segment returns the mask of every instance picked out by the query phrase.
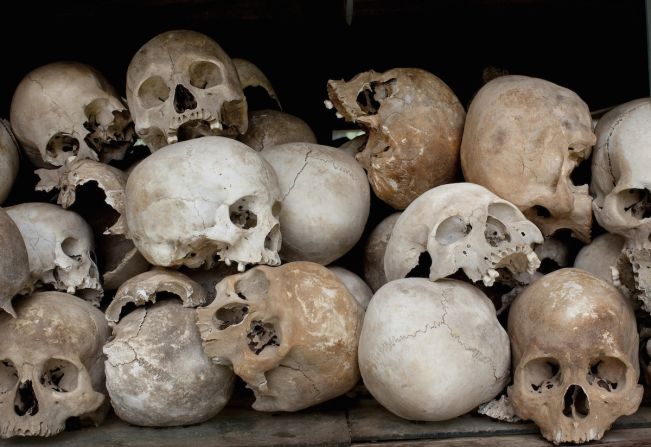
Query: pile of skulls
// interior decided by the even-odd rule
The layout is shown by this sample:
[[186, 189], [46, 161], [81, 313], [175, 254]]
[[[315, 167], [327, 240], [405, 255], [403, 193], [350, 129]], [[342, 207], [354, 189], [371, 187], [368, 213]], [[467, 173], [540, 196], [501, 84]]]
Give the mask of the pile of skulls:
[[[281, 108], [272, 84], [256, 66], [243, 59], [231, 59], [213, 39], [193, 31], [170, 31], [154, 37], [136, 52], [126, 73], [126, 101], [97, 70], [80, 63], [52, 63], [29, 72], [15, 89], [8, 121], [0, 125], [0, 204], [0, 240], [0, 437], [55, 435], [72, 424], [100, 424], [110, 409], [130, 424], [156, 427], [197, 424], [217, 415], [229, 401], [237, 375], [255, 395], [254, 410], [295, 412], [347, 393], [360, 381], [386, 409], [409, 420], [442, 421], [473, 411], [508, 420], [530, 419], [538, 424], [544, 437], [556, 443], [598, 440], [619, 416], [635, 413], [641, 401], [639, 337], [649, 338], [646, 315], [651, 309], [651, 154], [651, 101], [642, 98], [609, 111], [595, 125], [586, 104], [572, 91], [535, 77], [503, 76], [484, 84], [466, 111], [450, 88], [436, 76], [416, 68], [361, 73], [349, 81], [328, 81], [326, 106], [362, 128], [365, 134], [336, 148], [320, 145], [305, 121], [279, 110], [249, 110], [245, 93], [259, 87]], [[592, 155], [591, 187], [574, 185], [572, 172]], [[365, 278], [334, 264], [359, 246], [364, 265], [345, 265]], [[398, 212], [385, 217], [370, 209], [372, 194]], [[18, 180], [20, 149], [26, 156], [21, 173], [33, 168], [38, 181]], [[386, 218], [366, 234], [368, 216]], [[604, 233], [590, 243], [593, 226]]]

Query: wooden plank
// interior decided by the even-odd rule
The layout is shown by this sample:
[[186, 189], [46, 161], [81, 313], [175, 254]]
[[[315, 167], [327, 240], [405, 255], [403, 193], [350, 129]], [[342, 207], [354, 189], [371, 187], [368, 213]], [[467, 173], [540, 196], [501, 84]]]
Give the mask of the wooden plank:
[[94, 427], [64, 433], [51, 438], [15, 438], [1, 442], [3, 446], [22, 446], [99, 447], [119, 446], [140, 447], [168, 447], [186, 445], [209, 447], [303, 446], [349, 446], [351, 442], [344, 412], [311, 412], [272, 414], [240, 409], [230, 409], [225, 410], [208, 422], [194, 426], [167, 428], [146, 428], [131, 426], [113, 417], [100, 427]]
[[[377, 404], [370, 403], [349, 410], [348, 419], [353, 442], [363, 442], [430, 439], [446, 439], [458, 437], [471, 437], [538, 434], [538, 428], [532, 423], [509, 423], [497, 421], [484, 416], [469, 414], [449, 421], [437, 422], [417, 422], [404, 420], [392, 414]], [[615, 427], [620, 428], [635, 428], [640, 427], [651, 428], [651, 407], [642, 407], [636, 414], [621, 418], [616, 422]]]

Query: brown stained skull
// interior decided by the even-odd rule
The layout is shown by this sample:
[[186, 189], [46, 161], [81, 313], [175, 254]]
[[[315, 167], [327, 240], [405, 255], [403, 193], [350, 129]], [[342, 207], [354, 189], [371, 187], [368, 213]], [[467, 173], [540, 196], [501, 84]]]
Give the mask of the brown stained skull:
[[349, 391], [358, 381], [357, 349], [364, 311], [336, 275], [323, 266], [307, 262], [294, 262], [275, 268], [259, 266], [245, 273], [228, 277], [218, 284], [216, 298], [211, 305], [197, 310], [197, 319], [206, 354], [219, 364], [233, 366], [235, 374], [242, 378], [255, 393], [257, 399], [252, 408], [262, 411], [295, 411], [320, 403]]
[[134, 119], [136, 131], [152, 151], [176, 142], [208, 135], [219, 135], [235, 137], [247, 130], [247, 105], [234, 64], [229, 57], [216, 42], [207, 36], [197, 32], [184, 30], [175, 30], [160, 34], [141, 47], [132, 59], [127, 72], [127, 100]]
[[357, 155], [357, 159], [367, 172], [370, 184], [378, 197], [396, 209], [405, 209], [413, 200], [424, 192], [436, 186], [453, 181], [456, 177], [459, 165], [459, 151], [465, 116], [465, 111], [457, 98], [449, 87], [437, 77], [423, 70], [411, 68], [396, 68], [383, 73], [370, 71], [359, 74], [348, 82], [332, 80], [328, 81], [328, 93], [331, 103], [347, 121], [359, 123], [368, 133], [368, 141], [364, 150]]
[[38, 167], [61, 167], [69, 157], [74, 156], [106, 162], [123, 159], [128, 149], [135, 141], [135, 133], [130, 114], [115, 90], [101, 74], [91, 67], [77, 62], [57, 62], [40, 67], [27, 74], [17, 88], [11, 104], [11, 124], [16, 137], [32, 162]]
[[0, 256], [0, 317], [4, 311], [15, 317], [16, 315], [12, 305], [12, 299], [18, 294], [26, 290], [31, 285], [28, 255], [24, 241], [19, 229], [14, 222], [4, 210], [0, 207], [0, 252], [3, 256]]
[[584, 271], [576, 269], [561, 269], [533, 282], [514, 302], [509, 313], [508, 330], [511, 340], [514, 371], [514, 384], [508, 391], [518, 417], [534, 421], [540, 428], [543, 436], [556, 444], [567, 442], [581, 443], [599, 439], [619, 416], [633, 414], [638, 408], [644, 391], [639, 384], [638, 337], [635, 317], [629, 302], [614, 287]]
[[68, 419], [73, 418], [98, 424], [102, 421], [108, 407], [105, 395], [102, 347], [109, 335], [109, 329], [102, 312], [81, 299], [59, 292], [36, 293], [17, 302], [15, 306], [17, 317], [13, 318], [7, 314], [0, 314], [0, 438], [18, 436], [52, 436], [64, 430]]

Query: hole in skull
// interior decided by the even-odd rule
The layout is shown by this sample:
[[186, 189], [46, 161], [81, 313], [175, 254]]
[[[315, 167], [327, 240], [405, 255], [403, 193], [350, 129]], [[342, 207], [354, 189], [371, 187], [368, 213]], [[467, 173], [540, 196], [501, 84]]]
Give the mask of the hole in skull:
[[79, 149], [79, 141], [75, 138], [69, 135], [62, 133], [57, 133], [50, 138], [46, 146], [46, 151], [49, 156], [56, 158], [62, 155], [65, 155], [65, 157], [76, 156]]
[[197, 102], [194, 96], [188, 89], [181, 84], [178, 84], [175, 89], [174, 102], [174, 107], [176, 112], [180, 114], [188, 110], [194, 110], [197, 106]]
[[244, 320], [248, 313], [248, 307], [240, 304], [229, 304], [218, 309], [215, 315], [219, 330], [223, 330], [231, 326], [240, 324]]
[[539, 358], [530, 361], [525, 365], [523, 374], [526, 381], [534, 392], [542, 393], [555, 387], [560, 384], [560, 369], [559, 364], [554, 358]]
[[143, 82], [138, 89], [138, 96], [144, 108], [149, 109], [163, 104], [169, 97], [170, 93], [170, 89], [165, 82], [160, 76], [152, 76]]
[[548, 218], [551, 217], [551, 212], [546, 208], [538, 205], [533, 207], [536, 216], [544, 218]]
[[69, 238], [64, 239], [61, 244], [61, 248], [64, 253], [69, 257], [73, 259], [78, 262], [82, 261], [82, 257], [81, 250], [82, 252], [82, 247], [78, 240], [72, 237], [67, 237]]
[[198, 120], [191, 120], [182, 124], [177, 130], [177, 135], [178, 141], [185, 141], [206, 136], [209, 136], [217, 134], [210, 127], [209, 123], [205, 120], [196, 119]]
[[377, 114], [383, 100], [392, 95], [396, 81], [395, 77], [384, 82], [373, 81], [359, 93], [356, 100], [361, 110], [368, 115]]
[[260, 86], [249, 86], [244, 89], [244, 93], [248, 106], [248, 110], [268, 110], [266, 109], [278, 110], [279, 106], [269, 94], [266, 89]]
[[198, 62], [193, 62], [190, 67], [190, 84], [195, 87], [201, 89], [207, 89], [218, 85], [222, 83], [222, 78], [221, 69], [215, 63], [207, 61], [200, 61]]
[[[570, 174], [570, 179], [573, 184], [577, 186], [582, 185], [586, 185], [590, 183], [591, 173], [591, 157], [584, 159], [580, 160], [579, 164], [574, 168]], [[574, 150], [570, 147], [570, 151]]]
[[110, 121], [106, 122], [97, 115], [87, 115], [88, 120], [82, 124], [90, 132], [83, 138], [88, 146], [100, 155], [101, 161], [111, 160], [114, 156], [120, 159], [126, 155], [125, 153], [130, 146], [135, 142], [136, 137], [134, 125], [128, 110], [114, 110], [110, 112]]
[[29, 380], [20, 383], [14, 399], [14, 411], [19, 416], [23, 416], [28, 415], [32, 416], [37, 414], [39, 410], [38, 402], [31, 381]]
[[68, 361], [60, 359], [49, 359], [46, 363], [42, 374], [40, 378], [40, 384], [57, 392], [65, 393], [73, 391], [77, 388], [78, 380], [78, 370], [76, 366]]
[[560, 269], [561, 268], [558, 263], [554, 260], [550, 258], [545, 258], [541, 259], [541, 264], [538, 270], [539, 272], [543, 274], [547, 274]]
[[253, 211], [249, 209], [249, 202], [255, 198], [251, 196], [245, 196], [238, 200], [229, 207], [230, 217], [231, 222], [237, 226], [244, 229], [248, 229], [256, 227], [257, 223], [257, 216]]
[[492, 247], [496, 247], [503, 242], [509, 242], [511, 238], [506, 227], [503, 223], [491, 216], [488, 216], [484, 233], [485, 237], [488, 242]]
[[249, 330], [247, 333], [248, 346], [251, 351], [258, 355], [266, 348], [270, 346], [279, 346], [280, 342], [279, 338], [275, 331], [273, 324], [259, 320], [253, 320]]
[[587, 375], [587, 380], [590, 385], [595, 385], [609, 392], [616, 390], [618, 387], [621, 389], [626, 377], [626, 365], [619, 359], [611, 357], [603, 357], [591, 363], [590, 369]]
[[582, 418], [586, 417], [589, 413], [589, 403], [588, 398], [582, 387], [575, 385], [571, 385], [567, 390], [564, 396], [564, 404], [563, 413], [566, 417], [571, 418], [575, 416]]
[[438, 226], [436, 230], [435, 237], [438, 242], [444, 245], [449, 245], [465, 238], [472, 230], [472, 226], [464, 221], [459, 215], [449, 217], [442, 221]]
[[418, 264], [413, 268], [409, 272], [406, 276], [407, 278], [414, 277], [429, 277], [430, 271], [432, 264], [432, 260], [430, 255], [427, 251], [423, 251], [420, 255], [418, 260]]
[[7, 360], [0, 360], [0, 394], [5, 393], [14, 388], [18, 380], [18, 376], [17, 371], [15, 367], [11, 361]]
[[651, 199], [649, 191], [645, 189], [629, 189], [619, 193], [618, 196], [619, 200], [623, 207], [623, 210], [628, 213], [634, 218], [639, 220], [651, 217]]

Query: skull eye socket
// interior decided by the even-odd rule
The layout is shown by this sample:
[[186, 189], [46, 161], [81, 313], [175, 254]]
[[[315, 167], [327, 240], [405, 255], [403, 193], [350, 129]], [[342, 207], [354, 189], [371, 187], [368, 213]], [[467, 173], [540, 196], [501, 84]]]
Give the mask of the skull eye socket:
[[268, 347], [280, 346], [280, 338], [275, 329], [274, 325], [269, 322], [264, 322], [260, 320], [253, 320], [247, 333], [248, 348], [257, 355], [258, 355]]
[[201, 89], [207, 89], [218, 85], [222, 83], [223, 79], [220, 67], [211, 62], [205, 61], [201, 61], [199, 62], [194, 62], [190, 67], [190, 84], [195, 87]]
[[41, 385], [54, 391], [64, 393], [73, 391], [77, 388], [78, 382], [78, 368], [70, 362], [62, 359], [49, 359], [45, 365], [40, 380]]
[[256, 227], [257, 223], [257, 216], [250, 208], [250, 202], [255, 198], [251, 196], [246, 196], [241, 198], [229, 207], [230, 219], [233, 224], [243, 229], [250, 229]]
[[625, 364], [619, 359], [611, 357], [604, 357], [590, 363], [591, 364], [590, 369], [587, 374], [587, 380], [590, 385], [597, 386], [609, 392], [624, 389], [627, 368]]
[[69, 238], [64, 239], [61, 244], [61, 248], [64, 253], [69, 257], [73, 259], [78, 262], [81, 261], [82, 257], [81, 254], [82, 248], [78, 240], [72, 237], [67, 237]]
[[162, 105], [170, 97], [170, 89], [165, 82], [160, 76], [152, 76], [142, 83], [138, 91], [138, 96], [143, 106], [148, 109]]
[[13, 389], [18, 381], [18, 376], [17, 371], [15, 367], [11, 361], [7, 360], [0, 360], [0, 394], [3, 394]]
[[647, 219], [651, 217], [651, 196], [648, 190], [644, 189], [628, 189], [618, 193], [617, 198], [620, 207], [620, 211], [628, 215], [637, 220]]
[[[59, 132], [52, 136], [48, 141], [46, 147], [46, 151], [49, 156], [54, 158], [61, 162], [65, 161], [65, 159], [72, 156], [76, 156], [79, 150], [79, 141], [70, 135]], [[63, 155], [63, 159], [59, 160], [57, 159]]]
[[558, 361], [552, 358], [540, 358], [529, 361], [524, 367], [523, 379], [532, 392], [540, 394], [544, 392], [560, 385], [561, 379], [560, 367]]
[[439, 224], [436, 230], [435, 237], [438, 242], [444, 245], [450, 245], [463, 239], [472, 231], [472, 226], [464, 221], [459, 215], [455, 216], [449, 217]]
[[248, 307], [240, 304], [229, 304], [218, 309], [215, 315], [217, 325], [219, 330], [223, 330], [231, 326], [240, 324], [246, 317], [248, 313]]

